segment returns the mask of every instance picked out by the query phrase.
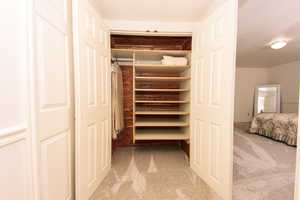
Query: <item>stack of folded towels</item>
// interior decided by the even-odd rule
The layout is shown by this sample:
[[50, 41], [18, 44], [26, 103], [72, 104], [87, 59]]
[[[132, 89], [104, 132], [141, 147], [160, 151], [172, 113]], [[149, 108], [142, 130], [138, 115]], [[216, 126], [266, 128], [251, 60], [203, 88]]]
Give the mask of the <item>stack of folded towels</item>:
[[187, 58], [183, 57], [179, 57], [167, 56], [163, 56], [162, 63], [164, 65], [187, 65], [188, 61], [187, 62]]

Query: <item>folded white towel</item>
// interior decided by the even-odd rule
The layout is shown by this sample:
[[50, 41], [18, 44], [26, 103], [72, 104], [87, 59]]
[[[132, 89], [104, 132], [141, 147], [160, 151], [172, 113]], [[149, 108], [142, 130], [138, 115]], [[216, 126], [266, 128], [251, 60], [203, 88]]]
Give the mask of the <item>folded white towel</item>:
[[179, 57], [167, 56], [163, 56], [162, 63], [164, 65], [187, 65], [188, 63], [187, 58], [183, 57]]

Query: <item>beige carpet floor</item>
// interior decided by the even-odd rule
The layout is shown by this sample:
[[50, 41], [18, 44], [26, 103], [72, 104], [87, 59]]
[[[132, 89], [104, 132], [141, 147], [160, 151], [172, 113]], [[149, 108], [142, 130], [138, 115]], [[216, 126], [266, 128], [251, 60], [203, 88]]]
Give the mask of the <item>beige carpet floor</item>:
[[285, 144], [260, 136], [247, 133], [245, 127], [245, 126], [235, 128], [234, 145], [234, 161], [233, 194], [233, 200], [293, 200], [295, 170], [296, 154], [296, 148], [288, 146]]
[[113, 153], [112, 168], [108, 175], [101, 184], [93, 196], [91, 200], [219, 200], [215, 193], [189, 168], [189, 162], [184, 153], [178, 147], [139, 147], [135, 148], [119, 148]]
[[[183, 152], [179, 148], [173, 147], [137, 147], [135, 148], [118, 148], [114, 153], [112, 159], [112, 169], [96, 191], [91, 199], [94, 200], [220, 200], [217, 196], [189, 167], [188, 160]], [[235, 129], [234, 142], [234, 166], [233, 189], [233, 200], [292, 200], [293, 196], [295, 169], [295, 164], [296, 148], [259, 136], [246, 133], [243, 126]]]

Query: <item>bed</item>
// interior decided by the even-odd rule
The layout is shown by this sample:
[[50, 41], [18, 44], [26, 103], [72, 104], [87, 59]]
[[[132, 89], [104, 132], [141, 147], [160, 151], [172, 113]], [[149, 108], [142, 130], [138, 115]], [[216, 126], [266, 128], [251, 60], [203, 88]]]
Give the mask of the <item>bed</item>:
[[260, 113], [255, 116], [252, 121], [249, 132], [251, 133], [260, 135], [265, 136], [270, 138], [287, 144], [291, 146], [296, 146], [297, 144], [297, 134], [298, 118], [298, 114], [296, 113]]

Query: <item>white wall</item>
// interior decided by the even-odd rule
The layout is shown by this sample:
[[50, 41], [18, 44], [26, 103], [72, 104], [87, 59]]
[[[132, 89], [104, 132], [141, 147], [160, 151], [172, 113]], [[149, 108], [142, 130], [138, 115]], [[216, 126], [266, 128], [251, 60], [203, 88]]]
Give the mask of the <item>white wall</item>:
[[251, 121], [253, 113], [254, 97], [255, 92], [255, 88], [257, 85], [270, 83], [269, 81], [269, 77], [270, 73], [268, 68], [237, 68], [236, 73], [235, 96], [235, 110], [234, 115], [235, 113], [234, 120], [236, 122], [246, 122]]
[[255, 86], [262, 84], [281, 84], [281, 112], [285, 113], [290, 112], [298, 112], [299, 96], [300, 74], [300, 61], [296, 61], [298, 62], [294, 62], [282, 65], [275, 66], [271, 68], [237, 68], [236, 75], [235, 103], [235, 122], [246, 122], [251, 121], [253, 112], [254, 97], [255, 91]]
[[299, 95], [300, 73], [300, 61], [296, 61], [298, 62], [294, 62], [286, 64], [273, 67], [270, 70], [270, 81], [274, 83], [277, 83], [281, 85], [281, 112], [298, 112]]
[[30, 168], [31, 159], [29, 147], [31, 143], [30, 137], [28, 97], [27, 76], [28, 67], [26, 58], [27, 46], [26, 42], [27, 38], [26, 9], [27, 11], [27, 1], [17, 0], [10, 0], [2, 3], [0, 9], [0, 22], [1, 26], [0, 49], [1, 54], [0, 65], [0, 91], [1, 95], [0, 102], [0, 109], [1, 111], [0, 120], [0, 187], [1, 185], [0, 199], [32, 199], [31, 192], [31, 172]]

